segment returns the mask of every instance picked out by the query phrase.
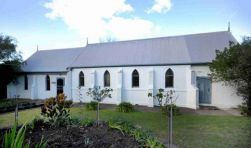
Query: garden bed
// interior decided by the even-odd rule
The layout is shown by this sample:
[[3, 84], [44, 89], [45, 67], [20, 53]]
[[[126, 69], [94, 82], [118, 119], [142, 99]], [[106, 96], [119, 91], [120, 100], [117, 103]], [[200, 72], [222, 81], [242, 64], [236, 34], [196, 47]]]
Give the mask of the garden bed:
[[30, 147], [34, 147], [36, 143], [40, 143], [42, 136], [45, 141], [47, 141], [46, 147], [98, 147], [96, 148], [103, 147], [140, 147], [140, 143], [136, 141], [134, 137], [128, 135], [121, 132], [120, 130], [109, 128], [108, 124], [104, 122], [103, 122], [97, 126], [97, 124], [92, 124], [84, 126], [76, 125], [70, 125], [66, 127], [56, 128], [50, 128], [47, 126], [38, 126], [31, 130], [27, 130], [25, 139], [27, 143], [30, 143]]

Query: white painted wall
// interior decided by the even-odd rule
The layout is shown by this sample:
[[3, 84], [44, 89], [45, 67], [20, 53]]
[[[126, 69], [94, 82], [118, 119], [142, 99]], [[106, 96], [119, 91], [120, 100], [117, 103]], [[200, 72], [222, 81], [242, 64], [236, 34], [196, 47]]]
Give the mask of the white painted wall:
[[9, 98], [13, 98], [16, 96], [14, 95], [19, 95], [20, 98], [42, 99], [43, 99], [51, 97], [55, 97], [57, 92], [56, 83], [57, 78], [64, 78], [65, 80], [64, 92], [65, 92], [68, 97], [69, 95], [69, 94], [66, 88], [67, 84], [68, 86], [67, 76], [64, 72], [64, 74], [52, 74], [48, 73], [48, 74], [50, 77], [50, 89], [48, 92], [46, 89], [46, 81], [45, 79], [47, 74], [28, 74], [28, 90], [24, 90], [24, 76], [20, 76], [17, 78], [18, 82], [17, 86], [12, 83], [10, 83], [7, 87], [7, 97]]
[[[223, 82], [213, 82], [212, 85], [212, 101], [210, 105], [215, 106], [221, 108], [232, 108], [236, 107], [242, 103], [242, 99], [241, 97], [236, 95], [236, 90], [230, 86], [225, 86]], [[208, 76], [209, 73], [210, 75], [210, 70], [208, 66], [192, 66], [192, 71], [195, 71], [197, 77], [198, 76]]]
[[[92, 88], [94, 85], [103, 87], [103, 79], [104, 73], [107, 69], [109, 71], [111, 78], [111, 87], [113, 90], [112, 94], [112, 98], [108, 98], [104, 100], [104, 103], [108, 103], [117, 104], [121, 102], [129, 102], [133, 104], [145, 105], [150, 106], [157, 105], [157, 103], [152, 101], [152, 99], [147, 96], [148, 92], [156, 92], [156, 89], [165, 88], [165, 74], [167, 69], [170, 68], [174, 71], [174, 87], [165, 89], [168, 90], [172, 89], [176, 91], [177, 100], [176, 104], [180, 106], [193, 108], [197, 108], [196, 99], [196, 94], [190, 93], [197, 90], [191, 86], [191, 66], [187, 65], [180, 65], [178, 66], [149, 66], [127, 67], [118, 67], [96, 68], [80, 68], [72, 70], [72, 99], [75, 101], [79, 101], [79, 94], [81, 93], [83, 97], [83, 102], [88, 102], [92, 99], [86, 95], [88, 88]], [[132, 72], [136, 69], [139, 73], [139, 81], [140, 85], [137, 89], [132, 87]], [[79, 85], [78, 78], [80, 71], [83, 71], [85, 78], [85, 86], [79, 90], [78, 87]]]
[[[177, 99], [176, 103], [178, 106], [187, 107], [195, 109], [198, 108], [198, 90], [196, 86], [196, 82], [192, 81], [195, 76], [208, 76], [209, 72], [210, 72], [208, 66], [175, 65], [177, 66], [148, 66], [126, 67], [89, 68], [79, 68], [73, 69], [67, 73], [47, 74], [50, 76], [51, 84], [51, 90], [46, 92], [45, 81], [46, 73], [40, 74], [29, 74], [28, 79], [29, 85], [28, 90], [24, 90], [24, 76], [17, 77], [19, 84], [15, 85], [11, 82], [7, 87], [8, 98], [12, 98], [16, 95], [18, 95], [22, 98], [43, 99], [50, 97], [56, 96], [56, 82], [57, 78], [64, 78], [65, 80], [64, 92], [68, 97], [68, 99], [73, 99], [73, 101], [78, 102], [80, 98], [78, 94], [82, 93], [82, 102], [88, 102], [92, 100], [89, 96], [85, 95], [89, 88], [93, 88], [93, 86], [99, 86], [103, 87], [103, 79], [104, 73], [107, 69], [110, 74], [112, 93], [112, 98], [106, 98], [103, 103], [118, 104], [121, 102], [128, 102], [135, 104], [150, 106], [158, 105], [158, 103], [147, 96], [148, 92], [152, 92], [154, 93], [160, 88], [164, 88], [166, 91], [171, 89], [175, 90]], [[226, 108], [235, 107], [241, 103], [242, 99], [237, 96], [234, 89], [226, 86], [222, 86], [222, 83], [218, 83], [212, 82], [212, 102], [210, 105], [216, 106], [222, 108]], [[165, 88], [165, 76], [166, 71], [170, 67], [174, 73], [174, 88]], [[137, 89], [132, 87], [132, 72], [136, 69], [139, 73], [139, 81], [140, 85]], [[85, 86], [79, 89], [79, 71], [83, 71], [85, 78]], [[194, 75], [192, 73], [193, 70]]]

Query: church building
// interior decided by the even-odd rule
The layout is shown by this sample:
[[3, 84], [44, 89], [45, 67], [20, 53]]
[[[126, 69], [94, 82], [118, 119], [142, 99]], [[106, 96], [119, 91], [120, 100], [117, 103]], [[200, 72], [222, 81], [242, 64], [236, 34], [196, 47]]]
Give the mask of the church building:
[[75, 102], [79, 102], [80, 98], [84, 102], [88, 102], [92, 100], [86, 93], [88, 89], [97, 86], [113, 88], [112, 97], [105, 99], [103, 103], [114, 104], [118, 104], [124, 102], [152, 107], [159, 104], [147, 96], [149, 92], [154, 93], [160, 88], [167, 90], [175, 90], [175, 94], [177, 98], [176, 103], [178, 106], [196, 109], [201, 105], [214, 106], [221, 108], [229, 108], [236, 107], [242, 102], [242, 98], [236, 95], [236, 90], [229, 86], [225, 86], [223, 82], [213, 82], [210, 77], [210, 72], [208, 64], [213, 61], [216, 55], [216, 50], [222, 50], [226, 47], [229, 47], [229, 41], [237, 43], [237, 41], [233, 36], [230, 31], [222, 31], [216, 32], [164, 37], [145, 39], [89, 44], [84, 47], [48, 50], [41, 50], [36, 52], [26, 60], [22, 68], [23, 71], [16, 81], [11, 83], [7, 87], [7, 92], [8, 98], [13, 98], [17, 96], [21, 98], [42, 99], [56, 96], [59, 93], [65, 93], [67, 99], [71, 99]]

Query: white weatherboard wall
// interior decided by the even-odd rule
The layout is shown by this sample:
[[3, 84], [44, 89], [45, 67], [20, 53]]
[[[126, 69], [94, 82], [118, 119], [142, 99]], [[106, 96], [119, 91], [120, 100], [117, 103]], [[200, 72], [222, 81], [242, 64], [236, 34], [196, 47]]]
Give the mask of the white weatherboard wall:
[[[236, 90], [233, 88], [229, 86], [225, 86], [223, 82], [212, 82], [212, 100], [211, 104], [207, 104], [210, 105], [215, 106], [221, 108], [234, 108], [241, 104], [242, 103], [242, 99], [241, 97], [236, 95]], [[192, 71], [194, 71], [197, 77], [208, 77], [208, 74], [210, 74], [210, 70], [208, 66], [192, 66]]]
[[21, 98], [41, 99], [43, 99], [51, 97], [55, 97], [57, 93], [57, 85], [56, 87], [57, 78], [62, 78], [65, 80], [64, 91], [67, 96], [69, 96], [69, 94], [66, 87], [68, 85], [67, 76], [64, 72], [64, 74], [52, 74], [48, 73], [48, 74], [50, 77], [50, 89], [48, 92], [46, 89], [46, 79], [45, 79], [47, 74], [29, 74], [27, 75], [28, 79], [28, 90], [24, 90], [24, 76], [20, 76], [17, 78], [17, 82], [19, 82], [15, 85], [12, 83], [10, 83], [7, 87], [7, 92], [8, 98], [14, 98], [16, 94], [17, 95]]
[[[103, 103], [108, 103], [117, 104], [121, 102], [129, 102], [133, 104], [145, 105], [150, 106], [157, 105], [157, 102], [153, 102], [152, 98], [147, 97], [148, 92], [156, 92], [157, 89], [162, 88], [166, 90], [175, 90], [175, 94], [177, 98], [176, 104], [180, 106], [193, 108], [197, 108], [196, 99], [196, 94], [190, 93], [197, 90], [191, 85], [191, 65], [181, 65], [179, 66], [149, 66], [127, 67], [117, 67], [95, 68], [78, 68], [72, 70], [72, 99], [75, 101], [79, 101], [80, 98], [80, 94], [82, 94], [82, 101], [87, 102], [92, 101], [90, 97], [86, 95], [88, 88], [92, 88], [94, 85], [103, 87], [105, 85], [103, 83], [104, 73], [107, 69], [110, 73], [111, 87], [113, 90], [112, 94], [112, 98], [106, 98]], [[174, 88], [165, 88], [165, 78], [165, 74], [169, 67], [174, 71]], [[132, 87], [132, 72], [136, 69], [139, 73], [139, 87], [137, 88]], [[81, 70], [84, 74], [85, 78], [85, 86], [79, 89], [79, 82], [78, 77]]]

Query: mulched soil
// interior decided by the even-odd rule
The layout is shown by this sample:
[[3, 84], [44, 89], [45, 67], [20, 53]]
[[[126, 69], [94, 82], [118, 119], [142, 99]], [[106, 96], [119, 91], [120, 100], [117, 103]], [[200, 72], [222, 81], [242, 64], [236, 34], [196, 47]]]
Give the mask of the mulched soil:
[[47, 139], [47, 146], [48, 148], [77, 147], [85, 147], [90, 148], [88, 147], [97, 148], [109, 148], [136, 147], [141, 147], [139, 143], [132, 137], [122, 133], [121, 131], [114, 129], [109, 128], [107, 124], [103, 122], [99, 124], [99, 126], [95, 124], [88, 126], [81, 126], [73, 125], [65, 127], [59, 128], [55, 128], [53, 129], [46, 126], [41, 126], [36, 128], [32, 130], [28, 130], [26, 134], [26, 142], [30, 143], [30, 146], [34, 148], [35, 144], [40, 143], [42, 136], [46, 141]]

